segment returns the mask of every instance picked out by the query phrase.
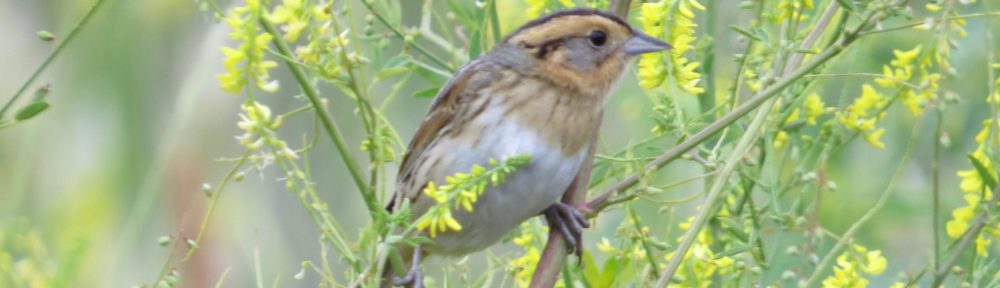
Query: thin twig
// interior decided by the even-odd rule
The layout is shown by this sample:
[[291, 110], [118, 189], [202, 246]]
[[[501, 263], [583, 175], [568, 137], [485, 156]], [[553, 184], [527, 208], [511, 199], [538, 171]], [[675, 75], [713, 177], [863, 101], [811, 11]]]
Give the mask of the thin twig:
[[28, 88], [48, 66], [64, 49], [75, 37], [96, 13], [105, 1], [106, 0], [97, 0], [90, 8], [83, 17], [70, 32], [62, 42], [57, 45], [55, 49], [51, 52], [43, 62], [32, 74], [29, 78], [19, 89], [14, 95], [0, 110], [0, 119], [2, 119], [5, 114], [11, 107], [24, 93]]
[[952, 266], [954, 266], [966, 248], [976, 239], [983, 228], [985, 227], [987, 215], [986, 211], [980, 213], [974, 221], [972, 225], [966, 232], [963, 239], [955, 249], [949, 258], [946, 265], [939, 267], [935, 272], [933, 281], [931, 287], [939, 287], [948, 276]]
[[699, 213], [685, 234], [683, 239], [680, 244], [675, 250], [665, 271], [660, 276], [654, 287], [659, 288], [665, 287], [667, 283], [673, 276], [685, 257], [687, 251], [697, 237], [701, 229], [707, 221], [709, 217], [715, 213], [716, 204], [722, 191], [728, 183], [729, 177], [746, 152], [750, 149], [762, 130], [761, 130], [769, 112], [775, 103], [774, 98], [772, 98], [758, 110], [747, 131], [738, 142], [716, 178], [704, 203]]
[[[395, 25], [392, 24], [382, 15], [375, 10], [370, 1], [361, 1], [364, 6], [374, 15], [376, 19], [386, 27], [394, 34], [401, 39], [405, 39], [406, 35], [401, 31], [397, 29]], [[439, 58], [435, 55], [416, 43], [408, 43], [408, 45], [429, 58], [434, 62], [442, 67], [447, 69], [451, 72], [455, 72], [455, 69]]]
[[826, 266], [830, 265], [838, 255], [849, 243], [848, 243], [855, 233], [883, 207], [890, 197], [896, 182], [901, 175], [906, 166], [904, 165], [912, 152], [917, 138], [918, 130], [921, 126], [919, 121], [914, 123], [908, 142], [895, 171], [883, 190], [881, 196], [873, 206], [861, 217], [849, 227], [834, 246], [824, 257], [819, 263], [803, 287], [816, 287], [816, 281], [819, 281], [821, 275]]
[[[773, 97], [768, 99], [772, 99], [760, 109], [748, 128], [748, 132], [739, 140], [732, 153], [714, 182], [701, 210], [690, 227], [686, 232], [680, 244], [673, 253], [674, 257], [670, 261], [665, 271], [658, 280], [655, 287], [660, 288], [664, 287], [674, 275], [686, 255], [687, 251], [693, 243], [697, 235], [714, 212], [719, 196], [727, 184], [729, 176], [735, 169], [740, 160], [756, 139], [765, 120], [774, 103]], [[798, 50], [805, 50], [811, 47], [825, 30], [840, 6], [836, 2], [831, 2], [826, 9], [814, 28], [801, 43]], [[787, 78], [793, 71], [804, 74], [801, 70], [797, 71], [799, 63], [804, 59], [803, 53], [795, 53], [788, 61], [781, 75]], [[782, 90], [773, 90], [776, 96]], [[824, 54], [834, 51], [828, 49]], [[790, 85], [789, 81], [785, 86]]]
[[[784, 77], [759, 92], [753, 97], [714, 122], [710, 124], [671, 149], [666, 151], [645, 166], [644, 171], [655, 171], [678, 158], [756, 108], [772, 97], [776, 95], [787, 87], [813, 70], [836, 56], [857, 39], [856, 34], [849, 34], [838, 43], [816, 55], [807, 63], [803, 67]], [[591, 213], [598, 213], [603, 202], [613, 195], [629, 189], [637, 183], [641, 175], [637, 172], [627, 177], [607, 190], [599, 196], [588, 203], [587, 208], [594, 209]], [[821, 30], [817, 27], [814, 31]]]
[[[244, 154], [230, 170], [226, 175], [213, 193], [213, 195], [205, 214], [200, 225], [199, 230], [194, 240], [195, 244], [200, 244], [206, 231], [210, 219], [221, 196], [230, 182], [236, 177], [243, 165], [249, 157], [251, 151], [247, 150]], [[196, 245], [189, 249], [182, 261], [187, 261], [200, 246]]]
[[940, 227], [940, 170], [939, 166], [941, 145], [940, 139], [943, 133], [943, 129], [942, 125], [943, 119], [941, 108], [935, 110], [936, 117], [935, 132], [933, 142], [933, 152], [931, 162], [932, 192], [931, 190], [932, 202], [932, 227], [931, 234], [933, 241], [933, 253], [934, 269], [937, 270], [940, 266], [940, 239], [939, 235]]
[[[323, 101], [318, 94], [316, 89], [301, 68], [293, 62], [283, 60], [287, 65], [306, 96], [315, 109], [317, 115], [326, 131], [341, 157], [354, 183], [362, 194], [373, 220], [380, 219], [382, 213], [374, 194], [368, 190], [368, 185], [358, 165], [351, 155], [344, 140]], [[293, 54], [287, 44], [279, 37], [274, 37], [272, 42], [277, 48], [279, 53], [289, 57]], [[275, 27], [262, 16], [259, 22], [265, 31], [273, 35], [280, 35]]]
[[[913, 23], [887, 28], [876, 30], [869, 31], [861, 33], [861, 35], [867, 35], [900, 30], [914, 27], [922, 25], [927, 24], [927, 22], [920, 22], [918, 23]], [[950, 17], [946, 17], [942, 20], [946, 21], [958, 19], [965, 19], [970, 18], [985, 17], [1000, 16], [1000, 12], [990, 12], [986, 13], [975, 13]]]

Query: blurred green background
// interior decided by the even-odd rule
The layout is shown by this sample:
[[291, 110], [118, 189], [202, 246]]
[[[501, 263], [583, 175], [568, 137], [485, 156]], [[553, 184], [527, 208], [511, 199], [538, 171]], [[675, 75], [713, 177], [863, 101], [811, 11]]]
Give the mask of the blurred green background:
[[[228, 45], [228, 26], [215, 23], [210, 15], [201, 11], [197, 2], [176, 0], [110, 1], [102, 7], [91, 23], [28, 91], [50, 84], [50, 109], [34, 119], [0, 131], [0, 248], [8, 250], [13, 271], [28, 279], [44, 279], [42, 287], [64, 284], [75, 287], [121, 287], [154, 282], [171, 250], [156, 244], [163, 235], [195, 236], [209, 199], [202, 193], [202, 183], [218, 183], [231, 164], [217, 159], [240, 156], [242, 148], [234, 139], [241, 98], [222, 93], [214, 76], [222, 71], [220, 47]], [[923, 121], [919, 144], [888, 204], [858, 235], [858, 241], [871, 249], [882, 249], [890, 268], [873, 285], [885, 285], [901, 271], [921, 269], [931, 254], [930, 162], [934, 128], [931, 118], [916, 119], [897, 104], [884, 123], [886, 149], [876, 149], [859, 140], [830, 159], [830, 179], [840, 187], [824, 196], [821, 222], [833, 231], [841, 233], [873, 204], [892, 175], [914, 121]], [[255, 281], [254, 254], [258, 252], [264, 283], [279, 281], [278, 287], [315, 286], [316, 278], [293, 279], [303, 261], [319, 258], [318, 232], [296, 198], [286, 192], [273, 167], [258, 175], [254, 170], [225, 192], [194, 260], [179, 266], [186, 287], [213, 286], [225, 269], [230, 269], [226, 287], [248, 287]], [[959, 41], [952, 61], [956, 74], [941, 85], [962, 99], [948, 108], [943, 122], [951, 144], [942, 151], [941, 175], [944, 215], [962, 202], [955, 171], [970, 168], [965, 155], [975, 149], [974, 136], [989, 113], [984, 102], [988, 89], [985, 30], [1000, 31], [1000, 21], [974, 18], [966, 26], [970, 36]], [[0, 101], [5, 102], [55, 46], [36, 38], [37, 30], [51, 31], [59, 40], [79, 20], [94, 0], [0, 0], [0, 62]], [[366, 212], [330, 142], [323, 137], [310, 155], [319, 191], [351, 234], [367, 223]], [[602, 152], [615, 151], [650, 134], [650, 102], [629, 71], [609, 105], [603, 129]], [[892, 49], [908, 49], [924, 41], [921, 31], [912, 30], [869, 37], [839, 58], [831, 71], [881, 72], [881, 65], [892, 59]], [[722, 87], [728, 87], [735, 65], [732, 55], [744, 45], [727, 25], [745, 25], [752, 16], [736, 7], [736, 1], [722, 1], [716, 38], [716, 66]], [[405, 140], [411, 136], [431, 99], [406, 96], [393, 101], [388, 114]], [[351, 147], [359, 148], [361, 131], [350, 100], [328, 87], [321, 87]], [[284, 66], [274, 75], [284, 85], [278, 93], [261, 98], [276, 111], [288, 111], [302, 104], [290, 96], [298, 93]], [[602, 216], [587, 237], [588, 249], [603, 235], [609, 235], [622, 218], [620, 210]], [[843, 88], [852, 99], [865, 79], [832, 79], [820, 93], [834, 100]], [[505, 32], [525, 21], [519, 0], [500, 3]], [[297, 146], [303, 133], [312, 133], [312, 120], [299, 116], [285, 125], [284, 137]], [[661, 171], [665, 179], [680, 179], [700, 174], [699, 166], [678, 162]], [[644, 220], [657, 231], [664, 231], [669, 224], [653, 205], [640, 203]], [[668, 191], [669, 198], [679, 198], [703, 190], [700, 180]], [[421, 3], [404, 3], [413, 7], [403, 21], [414, 24]], [[962, 9], [965, 13], [985, 10], [985, 1]], [[412, 92], [428, 87], [418, 80], [406, 88]], [[1000, 1], [989, 1], [993, 8], [1000, 8]], [[680, 210], [683, 217], [693, 210]]]

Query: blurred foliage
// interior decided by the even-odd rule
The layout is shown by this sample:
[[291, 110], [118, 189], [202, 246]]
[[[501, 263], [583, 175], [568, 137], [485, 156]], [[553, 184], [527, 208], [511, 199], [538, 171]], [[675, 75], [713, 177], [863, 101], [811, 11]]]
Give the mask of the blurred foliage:
[[[396, 166], [433, 95], [462, 64], [483, 54], [515, 28], [538, 15], [570, 7], [609, 7], [600, 0], [390, 1], [347, 0], [129, 1], [26, 1], [0, 0], [0, 26], [11, 41], [0, 49], [7, 63], [0, 71], [0, 100], [11, 108], [0, 114], [0, 287], [130, 286], [139, 285], [205, 287], [373, 285], [392, 247], [422, 243], [426, 238], [393, 231], [414, 225], [403, 213], [389, 214], [380, 209], [393, 190]], [[620, 287], [653, 285], [674, 256], [684, 232], [695, 236], [670, 284], [676, 288], [761, 285], [843, 287], [929, 285], [991, 287], [1000, 283], [1000, 222], [995, 195], [998, 130], [998, 0], [867, 1], [835, 0], [716, 1], [664, 0], [633, 3], [630, 21], [637, 28], [674, 44], [672, 52], [642, 56], [609, 101], [589, 194], [592, 198], [630, 174], [641, 175], [635, 187], [615, 196], [585, 235], [584, 266], [568, 265], [557, 286]], [[536, 271], [548, 231], [540, 220], [531, 220], [490, 250], [459, 259], [430, 258], [427, 286], [525, 286]], [[808, 63], [853, 28], [862, 31], [858, 41], [779, 92], [758, 131], [747, 116], [659, 171], [645, 171], [643, 165], [779, 81], [794, 54]], [[812, 47], [799, 47], [831, 5], [838, 11]], [[716, 182], [722, 193], [702, 227], [696, 217]], [[756, 135], [746, 153], [729, 159], [743, 134]], [[729, 163], [735, 168], [732, 177], [715, 177]], [[870, 15], [880, 15], [866, 31], [859, 28]]]

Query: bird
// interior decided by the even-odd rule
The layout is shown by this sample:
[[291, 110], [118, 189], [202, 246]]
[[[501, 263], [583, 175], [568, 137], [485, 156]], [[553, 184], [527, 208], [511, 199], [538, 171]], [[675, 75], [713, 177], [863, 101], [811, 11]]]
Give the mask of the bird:
[[[670, 45], [633, 28], [624, 20], [607, 12], [591, 9], [570, 9], [553, 12], [528, 22], [506, 36], [487, 53], [463, 66], [439, 91], [413, 137], [401, 162], [395, 192], [387, 206], [390, 212], [399, 210], [407, 200], [414, 220], [438, 203], [422, 192], [429, 183], [445, 183], [447, 177], [456, 173], [467, 172], [477, 165], [488, 166], [492, 159], [503, 159], [519, 155], [530, 155], [530, 162], [507, 175], [504, 182], [486, 188], [470, 210], [456, 209], [454, 217], [463, 229], [440, 233], [430, 238], [432, 242], [401, 250], [404, 266], [410, 266], [410, 270], [395, 269], [387, 262], [382, 282], [392, 285], [423, 287], [423, 274], [418, 265], [427, 255], [461, 256], [488, 248], [525, 221], [539, 215], [544, 216], [551, 229], [558, 229], [567, 241], [567, 249], [581, 253], [583, 229], [591, 226], [579, 209], [558, 201], [567, 192], [594, 150], [592, 144], [601, 123], [605, 102], [632, 58], [640, 54], [668, 50]], [[396, 270], [405, 276], [388, 278]]]

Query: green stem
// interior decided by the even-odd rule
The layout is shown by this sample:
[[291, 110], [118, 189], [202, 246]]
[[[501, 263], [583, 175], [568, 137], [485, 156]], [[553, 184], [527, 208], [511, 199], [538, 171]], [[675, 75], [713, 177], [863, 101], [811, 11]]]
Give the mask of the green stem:
[[936, 271], [940, 266], [940, 242], [939, 231], [941, 231], [940, 220], [940, 180], [939, 165], [941, 138], [943, 132], [942, 123], [943, 119], [942, 115], [943, 113], [939, 107], [936, 112], [936, 121], [935, 134], [933, 140], [933, 152], [931, 161], [932, 185], [932, 226], [931, 235], [933, 240], [934, 262], [933, 266]]
[[656, 283], [654, 287], [661, 288], [666, 286], [679, 267], [689, 248], [693, 243], [701, 229], [707, 222], [708, 218], [713, 215], [719, 198], [723, 190], [728, 184], [729, 177], [735, 169], [744, 155], [752, 146], [752, 144], [759, 136], [764, 123], [775, 101], [773, 97], [768, 99], [770, 100], [759, 109], [747, 130], [738, 142], [716, 178], [704, 203], [702, 208], [689, 229], [686, 232], [680, 244], [676, 249], [666, 269]]
[[834, 260], [843, 249], [847, 247], [848, 243], [855, 233], [883, 207], [890, 197], [896, 182], [906, 166], [904, 165], [910, 156], [915, 145], [917, 132], [921, 126], [918, 120], [914, 125], [906, 147], [897, 166], [896, 170], [884, 189], [879, 199], [864, 215], [851, 225], [841, 238], [835, 245], [823, 258], [819, 263], [803, 287], [817, 287], [816, 284], [825, 268]]
[[[857, 39], [852, 37], [846, 37], [840, 44], [836, 45], [813, 57], [811, 61], [787, 76], [762, 90], [755, 96], [725, 115], [679, 144], [668, 150], [646, 165], [644, 171], [655, 171], [676, 159], [697, 146], [759, 106], [769, 99], [781, 92], [790, 85], [843, 51], [847, 47]], [[637, 173], [629, 176], [607, 190], [600, 196], [588, 203], [588, 207], [598, 207], [611, 196], [634, 186], [641, 176]], [[590, 213], [596, 213], [601, 211], [595, 210]]]
[[[316, 111], [319, 118], [323, 126], [341, 157], [354, 183], [360, 191], [365, 201], [371, 217], [374, 221], [380, 221], [382, 213], [374, 194], [368, 188], [367, 182], [362, 175], [361, 169], [350, 154], [350, 152], [339, 130], [315, 88], [308, 79], [304, 71], [292, 61], [283, 60], [291, 71], [294, 77]], [[272, 42], [277, 48], [279, 53], [288, 57], [292, 56], [291, 50], [283, 40], [279, 37], [274, 37]], [[274, 35], [280, 35], [276, 28], [262, 16], [259, 22], [266, 32]]]
[[99, 7], [101, 7], [105, 0], [97, 0], [89, 9], [84, 16], [70, 32], [66, 37], [47, 57], [43, 62], [33, 73], [30, 77], [19, 89], [9, 101], [0, 110], [0, 119], [2, 119], [5, 114], [11, 107], [24, 93], [28, 88], [48, 66], [64, 49], [75, 37], [96, 13]]
[[[405, 35], [399, 30], [379, 13], [375, 11], [374, 7], [371, 6], [371, 2], [365, 0], [361, 1], [368, 10], [385, 26], [394, 34], [401, 39], [406, 39]], [[450, 66], [445, 62], [421, 46], [414, 43], [408, 43], [407, 45], [412, 47], [419, 52], [423, 54], [429, 58], [434, 62], [439, 65], [447, 69], [451, 72], [455, 72], [455, 69]]]
[[939, 287], [948, 276], [952, 266], [954, 266], [961, 254], [978, 236], [986, 224], [987, 212], [985, 211], [979, 214], [972, 225], [967, 231], [963, 239], [955, 249], [949, 259], [947, 264], [935, 270], [934, 277], [931, 287]]
[[[230, 181], [235, 178], [240, 169], [249, 157], [252, 151], [247, 150], [244, 154], [230, 170], [224, 178], [218, 187], [214, 192], [208, 208], [205, 215], [203, 217], [197, 235], [194, 240], [195, 243], [200, 245], [202, 239], [207, 228], [208, 224], [218, 202]], [[187, 261], [200, 246], [197, 245], [189, 249], [182, 261]]]

